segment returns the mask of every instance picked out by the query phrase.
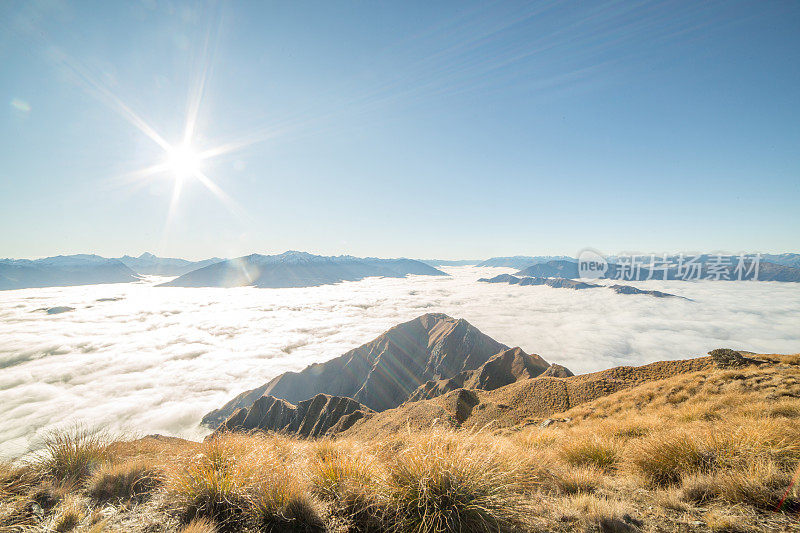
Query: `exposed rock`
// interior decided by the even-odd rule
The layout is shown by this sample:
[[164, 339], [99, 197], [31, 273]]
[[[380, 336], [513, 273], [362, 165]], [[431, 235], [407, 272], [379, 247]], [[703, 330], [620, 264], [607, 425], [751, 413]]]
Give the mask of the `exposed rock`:
[[767, 362], [743, 356], [741, 352], [725, 348], [711, 350], [709, 353], [716, 365], [722, 368], [728, 368], [746, 366], [755, 364], [756, 365], [764, 364]]
[[247, 408], [261, 396], [266, 395], [296, 403], [320, 394], [352, 398], [373, 410], [380, 411], [401, 405], [421, 385], [427, 381], [452, 379], [462, 372], [479, 368], [493, 356], [508, 348], [484, 334], [463, 319], [455, 319], [443, 314], [426, 314], [391, 329], [372, 341], [325, 363], [312, 365], [301, 371], [281, 374], [263, 386], [241, 394], [220, 409], [207, 414], [202, 422], [214, 428], [239, 408]]
[[416, 401], [432, 398], [460, 388], [491, 390], [504, 386], [522, 379], [529, 379], [542, 374], [550, 369], [550, 365], [538, 355], [528, 355], [521, 348], [517, 347], [502, 352], [493, 356], [483, 365], [477, 369], [463, 372], [452, 378], [444, 380], [431, 380], [422, 385], [410, 395], [408, 401]]
[[330, 431], [337, 432], [345, 431], [357, 421], [373, 411], [350, 398], [339, 397], [320, 394], [294, 405], [287, 401], [270, 396], [263, 396], [258, 399], [247, 409], [239, 408], [224, 422], [218, 427], [215, 433], [230, 431], [272, 431], [306, 437], [316, 437], [324, 435]]

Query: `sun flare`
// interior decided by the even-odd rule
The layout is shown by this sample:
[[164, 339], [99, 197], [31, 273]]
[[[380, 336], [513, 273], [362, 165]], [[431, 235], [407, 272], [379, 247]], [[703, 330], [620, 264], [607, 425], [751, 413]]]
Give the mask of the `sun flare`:
[[189, 145], [180, 145], [169, 149], [166, 164], [171, 174], [177, 179], [182, 180], [194, 176], [201, 171], [201, 167], [202, 159], [196, 151]]

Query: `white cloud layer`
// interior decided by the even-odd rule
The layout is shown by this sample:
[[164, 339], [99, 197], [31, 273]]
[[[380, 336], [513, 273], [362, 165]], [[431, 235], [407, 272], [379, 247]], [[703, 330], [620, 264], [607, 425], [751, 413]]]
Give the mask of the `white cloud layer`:
[[[512, 270], [455, 266], [450, 278], [371, 279], [315, 288], [285, 289], [156, 288], [149, 283], [0, 291], [0, 456], [19, 456], [35, 446], [43, 431], [75, 422], [136, 434], [162, 433], [198, 438], [206, 432], [197, 426], [202, 415], [244, 390], [260, 385], [283, 371], [300, 369], [313, 362], [324, 361], [368, 341], [395, 324], [428, 312], [441, 312], [466, 319], [496, 340], [564, 365], [578, 373], [624, 364], [641, 364], [657, 360], [695, 357], [719, 346], [763, 352], [800, 352], [800, 284], [656, 281], [632, 283], [637, 286], [685, 296], [694, 301], [616, 294], [606, 289], [576, 290], [480, 283], [475, 280]], [[41, 308], [70, 306], [76, 310], [48, 316]]]

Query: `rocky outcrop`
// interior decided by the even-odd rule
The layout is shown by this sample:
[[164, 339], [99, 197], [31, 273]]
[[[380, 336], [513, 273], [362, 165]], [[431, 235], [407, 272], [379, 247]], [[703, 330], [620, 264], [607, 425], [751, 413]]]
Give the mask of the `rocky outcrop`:
[[766, 361], [751, 358], [745, 356], [740, 352], [725, 348], [712, 350], [708, 353], [716, 365], [721, 368], [732, 368], [753, 365], [765, 364]]
[[295, 404], [270, 396], [261, 396], [248, 409], [242, 408], [238, 409], [216, 429], [215, 434], [230, 431], [270, 431], [296, 435], [302, 437], [318, 437], [329, 433], [335, 433], [347, 430], [357, 421], [373, 411], [350, 398], [319, 394], [312, 398]]
[[262, 396], [271, 396], [295, 404], [320, 394], [351, 398], [377, 412], [395, 407], [406, 401], [426, 381], [452, 379], [465, 371], [478, 369], [492, 357], [508, 347], [492, 339], [464, 320], [453, 318], [443, 314], [426, 314], [389, 330], [374, 340], [325, 363], [312, 365], [299, 372], [288, 372], [280, 375], [261, 387], [242, 393], [220, 409], [207, 414], [202, 421], [206, 425], [214, 428], [240, 408], [247, 408]]
[[[452, 378], [444, 380], [431, 380], [422, 385], [409, 397], [408, 401], [418, 401], [439, 396], [460, 388], [470, 389], [493, 390], [515, 382], [522, 379], [529, 379], [540, 375], [548, 371], [552, 367], [538, 355], [528, 355], [521, 348], [516, 347], [497, 354], [492, 357], [483, 365], [477, 369], [463, 372]], [[559, 367], [568, 372], [564, 367]]]

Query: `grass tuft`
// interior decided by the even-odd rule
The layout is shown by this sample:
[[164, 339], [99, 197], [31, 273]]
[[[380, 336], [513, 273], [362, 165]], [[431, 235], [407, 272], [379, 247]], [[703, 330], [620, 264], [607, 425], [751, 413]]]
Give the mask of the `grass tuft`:
[[560, 451], [561, 458], [567, 463], [574, 466], [586, 466], [595, 467], [605, 471], [610, 471], [615, 469], [620, 459], [618, 447], [614, 441], [610, 440], [602, 439], [596, 436], [589, 436], [585, 437], [578, 437], [564, 445]]
[[407, 533], [515, 531], [526, 521], [527, 511], [518, 492], [519, 486], [509, 466], [486, 447], [472, 445], [470, 436], [464, 436], [457, 440], [440, 432], [434, 432], [428, 435], [419, 435], [416, 442], [403, 451], [389, 466], [388, 480], [395, 518], [399, 530]]
[[100, 466], [88, 479], [86, 492], [91, 497], [99, 501], [120, 500], [142, 500], [163, 483], [162, 473], [147, 460], [140, 458], [116, 463], [106, 463]]
[[102, 433], [78, 427], [72, 429], [49, 432], [44, 439], [44, 454], [38, 462], [38, 469], [46, 475], [50, 476], [61, 482], [80, 482], [90, 475], [95, 468], [105, 460], [108, 438]]

